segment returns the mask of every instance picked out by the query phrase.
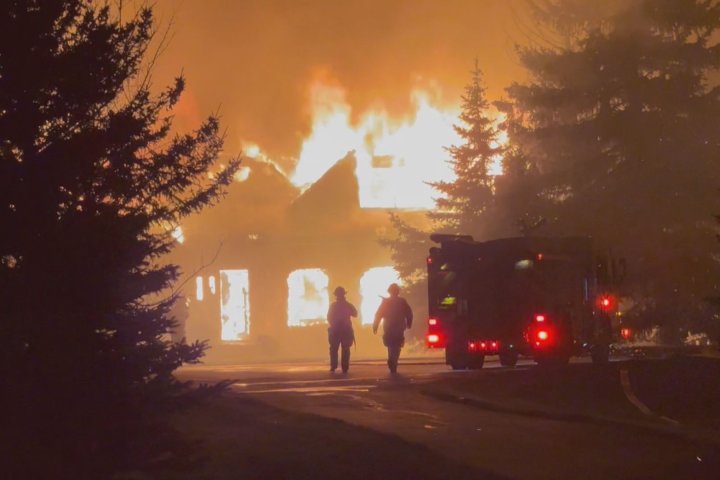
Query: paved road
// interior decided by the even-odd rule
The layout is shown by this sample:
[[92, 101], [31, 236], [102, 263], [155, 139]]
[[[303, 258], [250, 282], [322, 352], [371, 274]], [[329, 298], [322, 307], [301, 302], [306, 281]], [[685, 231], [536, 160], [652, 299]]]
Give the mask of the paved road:
[[457, 462], [515, 479], [559, 479], [720, 478], [720, 431], [667, 416], [653, 407], [662, 405], [651, 388], [644, 388], [645, 399], [633, 385], [633, 378], [646, 385], [641, 375], [644, 370], [632, 362], [616, 362], [600, 369], [584, 362], [577, 362], [563, 369], [547, 370], [522, 362], [517, 368], [504, 368], [490, 360], [482, 371], [453, 372], [440, 362], [431, 360], [408, 360], [400, 366], [400, 375], [391, 376], [382, 361], [354, 362], [348, 375], [328, 373], [326, 365], [315, 363], [185, 368], [182, 378], [206, 381], [234, 379], [233, 391], [240, 395], [249, 395], [280, 408], [338, 419], [423, 444]]

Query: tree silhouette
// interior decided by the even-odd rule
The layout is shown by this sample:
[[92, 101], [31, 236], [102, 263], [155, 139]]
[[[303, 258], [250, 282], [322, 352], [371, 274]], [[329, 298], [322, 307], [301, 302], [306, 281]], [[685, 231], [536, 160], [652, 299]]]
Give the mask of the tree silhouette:
[[167, 314], [175, 298], [161, 296], [178, 276], [178, 267], [163, 264], [162, 256], [174, 246], [169, 232], [181, 218], [213, 202], [231, 180], [239, 162], [230, 159], [227, 167], [210, 173], [222, 149], [218, 118], [209, 118], [192, 134], [172, 135], [172, 110], [185, 86], [182, 76], [158, 95], [151, 92], [149, 71], [142, 64], [155, 33], [151, 8], [143, 7], [126, 20], [108, 5], [78, 0], [11, 1], [0, 11], [0, 324], [3, 394], [11, 418], [3, 424], [4, 456], [22, 470], [17, 478], [32, 478], [41, 471], [52, 472], [52, 478], [99, 478], [124, 469], [142, 468], [169, 448], [163, 416], [190, 396], [189, 386], [178, 382], [171, 373], [181, 364], [198, 360], [205, 346], [170, 341], [174, 320]]
[[545, 221], [537, 231], [552, 234], [590, 234], [605, 247], [611, 247], [628, 257], [631, 273], [628, 286], [635, 306], [631, 314], [639, 324], [663, 323], [675, 332], [706, 316], [704, 297], [716, 289], [717, 268], [712, 260], [711, 213], [718, 210], [715, 189], [720, 178], [717, 160], [720, 146], [718, 90], [711, 81], [710, 73], [720, 67], [719, 48], [713, 39], [720, 25], [720, 7], [712, 2], [693, 0], [646, 0], [629, 3], [601, 18], [582, 15], [572, 0], [536, 2], [545, 26], [563, 40], [554, 46], [520, 48], [520, 59], [530, 74], [530, 82], [512, 85], [508, 90], [513, 109], [510, 137], [516, 148], [516, 167], [524, 173], [523, 196], [502, 204], [512, 218]]
[[479, 239], [494, 235], [500, 230], [494, 208], [494, 179], [489, 173], [489, 169], [505, 149], [498, 142], [499, 132], [489, 113], [490, 106], [486, 96], [486, 90], [482, 80], [482, 72], [476, 59], [470, 80], [461, 99], [460, 123], [453, 126], [463, 142], [457, 145], [448, 146], [449, 160], [456, 178], [451, 182], [443, 181], [430, 184], [441, 194], [435, 201], [436, 209], [427, 213], [431, 231], [412, 225], [396, 214], [390, 215], [395, 234], [394, 238], [384, 239], [381, 243], [390, 248], [392, 260], [404, 283], [404, 294], [415, 307], [427, 308], [427, 283], [424, 259], [433, 243], [428, 239], [432, 231], [454, 233], [473, 234]]
[[449, 146], [447, 150], [451, 157], [450, 163], [456, 178], [451, 182], [436, 182], [431, 185], [442, 194], [436, 201], [437, 212], [431, 212], [431, 217], [437, 222], [437, 226], [445, 230], [479, 235], [488, 229], [486, 213], [490, 210], [493, 202], [493, 177], [488, 173], [494, 161], [502, 155], [504, 149], [498, 142], [498, 130], [489, 114], [489, 104], [486, 98], [486, 90], [482, 80], [482, 74], [476, 58], [470, 81], [461, 100], [461, 113], [459, 117], [460, 123], [453, 127], [464, 142], [458, 145]]

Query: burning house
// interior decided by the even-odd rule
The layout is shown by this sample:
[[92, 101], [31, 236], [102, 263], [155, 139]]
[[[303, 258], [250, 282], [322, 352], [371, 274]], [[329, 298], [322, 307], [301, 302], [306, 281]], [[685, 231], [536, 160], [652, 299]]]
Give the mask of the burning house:
[[379, 339], [364, 341], [376, 309], [389, 283], [399, 281], [390, 261], [389, 251], [378, 243], [378, 238], [390, 227], [387, 209], [360, 208], [356, 156], [348, 154], [308, 188], [302, 192], [270, 163], [250, 160], [242, 183], [234, 183], [223, 202], [183, 225], [183, 243], [176, 249], [174, 261], [182, 266], [185, 277], [184, 291], [187, 310], [178, 315], [184, 322], [184, 335], [190, 340], [208, 340], [211, 347], [207, 357], [209, 361], [219, 361], [324, 355], [326, 342], [325, 318], [334, 286], [341, 285], [348, 289], [348, 299], [357, 305], [359, 313], [355, 329], [365, 354], [381, 350]]
[[225, 198], [217, 205], [186, 221], [176, 237], [183, 240], [170, 259], [182, 267], [184, 303], [177, 308], [177, 318], [185, 319], [182, 334], [189, 340], [208, 340], [211, 348], [206, 359], [214, 362], [324, 355], [327, 344], [325, 318], [333, 289], [340, 284], [348, 290], [348, 298], [361, 312], [356, 322], [359, 355], [379, 353], [383, 348], [379, 339], [367, 337], [374, 313], [389, 284], [398, 280], [387, 249], [377, 242], [385, 234], [392, 235], [388, 210], [403, 210], [405, 219], [424, 223], [426, 210], [433, 207], [435, 192], [427, 182], [453, 179], [444, 147], [461, 142], [453, 126], [459, 115], [456, 107], [442, 108], [434, 104], [429, 93], [417, 90], [410, 95], [415, 110], [403, 118], [393, 118], [381, 108], [354, 115], [340, 86], [319, 81], [312, 84], [307, 92], [312, 123], [289, 176], [262, 155], [258, 146], [246, 148], [247, 159]]

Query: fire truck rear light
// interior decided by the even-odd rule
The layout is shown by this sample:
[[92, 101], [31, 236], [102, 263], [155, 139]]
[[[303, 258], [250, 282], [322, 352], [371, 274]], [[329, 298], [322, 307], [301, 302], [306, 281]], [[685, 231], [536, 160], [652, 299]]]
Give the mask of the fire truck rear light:
[[437, 319], [433, 318], [430, 318], [428, 322], [430, 326], [431, 325], [437, 325], [438, 322]]
[[487, 344], [485, 342], [481, 342], [481, 344], [480, 345], [483, 350], [487, 348]]
[[538, 322], [544, 322], [545, 320], [545, 316], [541, 314], [535, 316], [535, 321]]
[[431, 334], [427, 336], [427, 339], [428, 343], [438, 343], [440, 339], [439, 340], [439, 335], [435, 334]]
[[550, 337], [549, 336], [548, 332], [544, 330], [541, 330], [537, 332], [537, 338], [540, 340], [546, 340]]
[[605, 294], [597, 297], [597, 306], [602, 310], [606, 312], [616, 309], [617, 305], [617, 300], [613, 295], [609, 294]]
[[475, 343], [474, 342], [470, 342], [469, 345], [469, 349], [472, 351], [476, 350], [476, 346], [477, 347]]
[[434, 262], [433, 261], [432, 257], [427, 257], [427, 264], [430, 265]]

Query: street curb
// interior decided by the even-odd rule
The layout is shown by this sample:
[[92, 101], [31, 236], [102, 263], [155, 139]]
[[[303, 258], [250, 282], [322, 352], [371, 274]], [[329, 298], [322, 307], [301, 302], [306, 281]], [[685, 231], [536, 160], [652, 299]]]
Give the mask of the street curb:
[[601, 426], [610, 426], [628, 428], [645, 433], [650, 433], [700, 443], [720, 449], [720, 440], [717, 432], [701, 431], [687, 427], [655, 423], [642, 422], [588, 414], [564, 412], [521, 406], [514, 406], [504, 405], [473, 396], [457, 395], [428, 390], [420, 390], [419, 393], [438, 400], [466, 405], [471, 407], [505, 414], [560, 421], [572, 423], [583, 423]]

